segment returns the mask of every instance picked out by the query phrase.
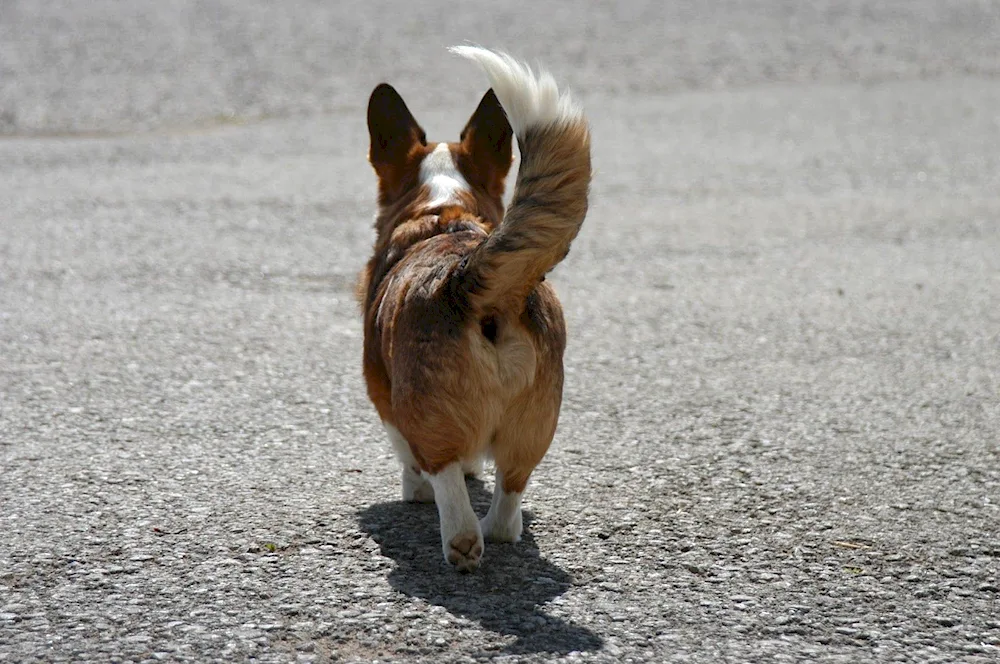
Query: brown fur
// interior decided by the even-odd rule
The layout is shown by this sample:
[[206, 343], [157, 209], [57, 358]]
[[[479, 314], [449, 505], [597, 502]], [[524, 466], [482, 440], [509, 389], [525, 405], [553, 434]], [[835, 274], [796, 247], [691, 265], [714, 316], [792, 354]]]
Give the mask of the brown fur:
[[492, 91], [488, 92], [461, 135], [461, 142], [448, 144], [457, 167], [472, 189], [452, 204], [428, 210], [428, 191], [419, 185], [420, 162], [435, 149], [395, 91], [385, 84], [376, 87], [369, 104], [370, 160], [379, 178], [379, 205], [374, 252], [358, 283], [364, 318], [364, 373], [370, 397], [381, 418], [402, 432], [420, 469], [432, 476], [451, 463], [491, 453], [508, 492], [521, 492], [554, 436], [561, 402], [566, 331], [558, 298], [542, 277], [565, 255], [584, 217], [590, 173], [589, 135], [583, 122], [548, 127], [520, 138], [522, 162], [511, 208], [504, 217], [502, 199], [505, 178], [511, 163], [511, 129]]
[[549, 270], [564, 258], [586, 215], [591, 172], [589, 131], [585, 123], [581, 121], [531, 129], [518, 138], [522, 157], [513, 200], [501, 227], [472, 253], [464, 278], [475, 306], [480, 310], [516, 308]]

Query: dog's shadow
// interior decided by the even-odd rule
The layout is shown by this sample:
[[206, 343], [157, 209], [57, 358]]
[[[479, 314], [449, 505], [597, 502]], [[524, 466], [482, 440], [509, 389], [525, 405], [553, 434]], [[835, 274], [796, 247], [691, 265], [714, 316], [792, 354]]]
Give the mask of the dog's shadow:
[[[405, 594], [445, 608], [452, 614], [477, 621], [485, 629], [517, 638], [504, 649], [510, 653], [566, 653], [574, 651], [592, 651], [601, 647], [603, 640], [589, 630], [545, 613], [541, 606], [565, 592], [571, 585], [571, 575], [541, 557], [530, 531], [531, 515], [524, 512], [524, 532], [518, 544], [487, 542], [482, 568], [470, 574], [460, 574], [444, 562], [441, 551], [437, 511], [433, 504], [391, 502], [373, 505], [359, 513], [360, 527], [379, 544], [382, 554], [397, 563], [388, 580], [392, 587]], [[473, 505], [480, 516], [487, 510], [491, 497], [479, 479], [468, 479], [468, 486]]]

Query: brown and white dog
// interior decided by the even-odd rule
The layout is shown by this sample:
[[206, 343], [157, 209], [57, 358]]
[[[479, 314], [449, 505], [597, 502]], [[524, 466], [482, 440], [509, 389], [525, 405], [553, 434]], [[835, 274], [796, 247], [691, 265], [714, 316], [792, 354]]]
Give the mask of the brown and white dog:
[[[465, 45], [450, 50], [482, 65], [492, 85], [455, 143], [430, 143], [398, 93], [386, 83], [375, 87], [369, 102], [370, 161], [378, 176], [378, 207], [374, 253], [361, 276], [359, 290], [364, 316], [364, 373], [368, 391], [402, 464], [403, 499], [437, 503], [444, 558], [461, 571], [477, 569], [483, 552], [483, 538], [517, 542], [522, 533], [521, 495], [533, 470], [545, 454], [555, 433], [561, 401], [566, 334], [560, 303], [543, 276], [565, 257], [585, 217], [591, 173], [589, 128], [581, 112], [546, 72], [538, 74], [505, 54]], [[473, 471], [487, 455], [496, 461], [496, 486], [489, 512], [480, 522], [472, 509], [463, 474]], [[512, 158], [512, 134], [518, 138], [521, 160], [511, 204], [505, 215], [502, 197]]]

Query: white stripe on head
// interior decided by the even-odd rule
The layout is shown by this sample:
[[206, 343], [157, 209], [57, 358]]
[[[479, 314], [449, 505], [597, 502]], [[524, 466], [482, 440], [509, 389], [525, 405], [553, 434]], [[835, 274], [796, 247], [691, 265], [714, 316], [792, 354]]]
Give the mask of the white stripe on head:
[[442, 142], [429, 154], [423, 160], [420, 167], [420, 183], [428, 188], [430, 199], [426, 206], [431, 208], [459, 202], [457, 194], [463, 191], [470, 191], [470, 186], [457, 168], [447, 143]]

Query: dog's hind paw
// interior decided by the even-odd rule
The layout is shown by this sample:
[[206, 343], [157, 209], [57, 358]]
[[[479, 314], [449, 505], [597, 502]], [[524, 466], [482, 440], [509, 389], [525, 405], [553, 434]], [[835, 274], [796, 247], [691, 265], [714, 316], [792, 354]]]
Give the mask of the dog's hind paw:
[[479, 567], [484, 548], [482, 536], [477, 532], [473, 531], [458, 534], [451, 539], [446, 550], [446, 560], [455, 567], [458, 571], [467, 572], [473, 571]]
[[429, 481], [420, 475], [419, 470], [410, 468], [404, 466], [402, 474], [402, 496], [403, 500], [408, 502], [431, 503], [435, 502], [433, 488]]

